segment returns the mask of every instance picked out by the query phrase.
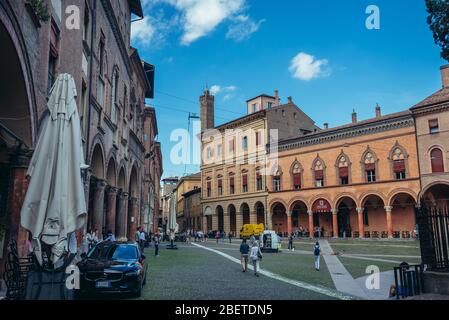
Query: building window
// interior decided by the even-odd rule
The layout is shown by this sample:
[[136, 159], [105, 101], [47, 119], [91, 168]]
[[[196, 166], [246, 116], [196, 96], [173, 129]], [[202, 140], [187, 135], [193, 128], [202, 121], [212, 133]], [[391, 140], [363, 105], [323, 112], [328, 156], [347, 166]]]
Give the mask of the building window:
[[314, 174], [315, 186], [318, 187], [323, 187], [324, 185], [324, 166], [323, 162], [319, 159], [315, 161], [314, 170]]
[[207, 197], [210, 198], [211, 196], [211, 181], [207, 181]]
[[286, 115], [285, 110], [282, 110], [282, 116], [285, 117]]
[[103, 37], [100, 41], [99, 46], [99, 73], [102, 78], [104, 74], [104, 65], [105, 45]]
[[248, 192], [248, 176], [247, 172], [243, 172], [242, 177], [242, 192]]
[[248, 137], [246, 136], [242, 138], [242, 147], [244, 151], [247, 151], [248, 149]]
[[207, 159], [209, 159], [213, 156], [212, 155], [211, 147], [208, 146], [206, 150], [206, 155]]
[[229, 142], [229, 152], [232, 153], [234, 152], [235, 146], [235, 140], [233, 137]]
[[256, 146], [260, 146], [261, 144], [261, 131], [257, 131], [255, 135], [256, 139]]
[[375, 182], [376, 180], [376, 167], [375, 163], [376, 161], [374, 156], [373, 153], [369, 152], [365, 155], [364, 163], [364, 167], [366, 176], [366, 181], [369, 183]]
[[272, 102], [267, 102], [267, 107], [268, 109], [272, 108], [273, 104]]
[[430, 154], [431, 160], [431, 165], [432, 173], [443, 173], [444, 171], [444, 167], [443, 154], [441, 150], [437, 148], [436, 148], [432, 150]]
[[89, 25], [90, 17], [89, 8], [87, 2], [85, 3], [84, 18], [84, 22], [83, 39], [85, 41], [87, 41], [89, 36]]
[[292, 170], [293, 186], [294, 190], [300, 190], [301, 188], [301, 168], [299, 164], [300, 163], [295, 163]]
[[118, 93], [118, 84], [119, 80], [118, 71], [114, 70], [112, 79], [111, 98], [110, 116], [111, 120], [115, 125], [116, 122], [116, 112]]
[[257, 169], [256, 174], [256, 185], [257, 191], [259, 191], [263, 190], [263, 185], [262, 176], [259, 169], [258, 171]]
[[278, 175], [273, 177], [273, 187], [274, 191], [281, 191], [281, 177]]
[[340, 185], [348, 185], [349, 183], [349, 162], [346, 156], [344, 155], [343, 155], [339, 158], [338, 165], [338, 172]]
[[222, 144], [219, 144], [217, 147], [217, 157], [220, 158], [222, 157]]
[[51, 26], [50, 43], [50, 49], [48, 69], [48, 87], [47, 89], [49, 94], [55, 82], [56, 78], [56, 68], [57, 60], [59, 53], [58, 49], [59, 37], [59, 31], [57, 28], [56, 23], [52, 20]]
[[49, 95], [54, 84], [56, 77], [55, 72], [57, 60], [58, 59], [51, 54], [50, 55], [49, 59], [48, 72], [48, 93]]
[[232, 196], [235, 192], [235, 180], [234, 176], [230, 176], [229, 181], [229, 185], [230, 187], [229, 192]]
[[87, 88], [87, 86], [83, 80], [82, 85], [81, 105], [80, 114], [80, 122], [81, 130], [84, 137], [85, 130], [86, 112], [88, 108]]
[[430, 134], [434, 134], [439, 132], [439, 126], [438, 119], [431, 119], [433, 120], [429, 120], [429, 130]]
[[401, 180], [406, 179], [406, 171], [405, 160], [405, 156], [401, 148], [396, 148], [393, 152], [392, 156], [393, 164], [393, 170], [394, 176], [396, 180]]
[[258, 104], [256, 103], [255, 102], [252, 106], [252, 112], [256, 112], [258, 108]]
[[223, 194], [222, 178], [222, 176], [219, 176], [218, 179], [218, 186], [217, 190], [218, 192], [218, 196], [222, 196]]

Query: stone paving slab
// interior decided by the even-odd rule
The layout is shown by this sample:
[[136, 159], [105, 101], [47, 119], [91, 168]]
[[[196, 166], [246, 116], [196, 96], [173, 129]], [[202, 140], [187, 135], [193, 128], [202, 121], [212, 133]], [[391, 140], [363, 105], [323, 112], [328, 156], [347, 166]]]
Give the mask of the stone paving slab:
[[322, 255], [328, 268], [335, 286], [338, 291], [345, 293], [364, 299], [371, 299], [364, 291], [360, 286], [358, 282], [355, 281], [351, 275], [340, 261], [333, 251], [327, 240], [320, 240], [319, 242], [320, 244]]

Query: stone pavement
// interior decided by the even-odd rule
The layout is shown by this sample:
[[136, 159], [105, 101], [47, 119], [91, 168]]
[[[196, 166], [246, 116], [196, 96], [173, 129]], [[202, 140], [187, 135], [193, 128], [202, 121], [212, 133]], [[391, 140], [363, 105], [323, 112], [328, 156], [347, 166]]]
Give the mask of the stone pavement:
[[385, 300], [389, 299], [390, 286], [395, 284], [394, 275], [394, 270], [383, 272], [380, 273], [379, 285], [379, 289], [368, 289], [365, 284], [367, 279], [369, 275], [365, 276], [355, 279], [355, 281], [362, 289], [366, 295], [371, 300]]
[[319, 241], [321, 249], [322, 255], [324, 259], [336, 288], [339, 291], [363, 299], [371, 299], [360, 286], [359, 282], [355, 281], [351, 275], [340, 261], [333, 251], [327, 240], [321, 240]]

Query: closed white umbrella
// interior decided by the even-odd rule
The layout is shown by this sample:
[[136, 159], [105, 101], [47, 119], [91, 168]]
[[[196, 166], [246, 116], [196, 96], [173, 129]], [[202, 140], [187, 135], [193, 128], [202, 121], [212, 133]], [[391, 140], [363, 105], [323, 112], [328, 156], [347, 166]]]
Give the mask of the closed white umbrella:
[[76, 104], [77, 93], [73, 77], [68, 74], [61, 74], [57, 79], [51, 91], [48, 103], [49, 116], [44, 120], [41, 133], [27, 173], [31, 178], [29, 186], [21, 212], [21, 225], [32, 234], [32, 247], [38, 261], [42, 266], [42, 243], [51, 246], [51, 261], [55, 264], [60, 260], [67, 247], [68, 235], [84, 226], [87, 214], [84, 190], [80, 169], [85, 168], [82, 146], [80, 121]]

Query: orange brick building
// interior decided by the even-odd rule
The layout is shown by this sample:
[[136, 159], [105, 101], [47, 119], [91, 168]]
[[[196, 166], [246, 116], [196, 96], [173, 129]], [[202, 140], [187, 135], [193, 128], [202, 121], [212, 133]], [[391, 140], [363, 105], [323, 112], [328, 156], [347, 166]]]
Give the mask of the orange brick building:
[[279, 142], [279, 161], [271, 169], [267, 184], [268, 190], [269, 227], [285, 235], [302, 228], [307, 231], [321, 229], [325, 236], [341, 237], [406, 238], [412, 237], [415, 227], [415, 206], [420, 189], [417, 149], [414, 122], [411, 112], [407, 111], [383, 116], [378, 105], [375, 118], [358, 122], [356, 112], [352, 116], [352, 123], [334, 128], [328, 128], [326, 124], [324, 130], [307, 134]]

